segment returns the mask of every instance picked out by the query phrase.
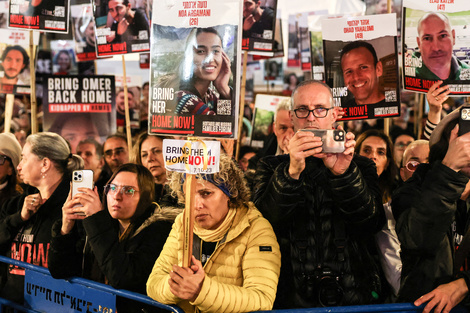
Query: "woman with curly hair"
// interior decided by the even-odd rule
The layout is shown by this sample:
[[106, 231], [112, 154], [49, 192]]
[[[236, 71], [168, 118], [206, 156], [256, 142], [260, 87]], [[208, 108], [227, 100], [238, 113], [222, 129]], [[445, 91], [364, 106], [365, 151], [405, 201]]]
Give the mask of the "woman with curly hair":
[[[246, 312], [271, 309], [275, 298], [280, 270], [280, 251], [273, 229], [269, 223], [249, 200], [250, 192], [242, 173], [234, 161], [223, 153], [220, 158], [220, 172], [213, 174], [198, 174], [196, 178], [194, 216], [195, 216], [192, 263], [191, 267], [182, 267], [183, 223], [183, 213], [176, 218], [171, 232], [147, 282], [147, 294], [154, 299], [165, 304], [177, 304], [186, 312], [193, 312], [197, 310], [205, 312]], [[184, 174], [172, 172], [170, 176], [170, 187], [177, 194], [179, 201], [184, 201], [184, 188], [181, 183], [185, 178]]]

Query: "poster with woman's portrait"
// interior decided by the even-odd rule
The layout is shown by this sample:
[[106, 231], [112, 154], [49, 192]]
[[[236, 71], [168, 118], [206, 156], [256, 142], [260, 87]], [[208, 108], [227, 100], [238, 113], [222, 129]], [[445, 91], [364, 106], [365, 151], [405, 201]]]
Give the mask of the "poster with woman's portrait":
[[69, 19], [70, 0], [9, 0], [9, 17], [8, 26], [11, 28], [38, 30], [46, 32], [68, 33]]
[[58, 75], [73, 75], [78, 74], [78, 69], [75, 54], [75, 42], [72, 40], [54, 40], [49, 44], [51, 44], [52, 56], [53, 74]]
[[341, 106], [344, 110], [343, 120], [393, 117], [400, 114], [398, 62], [396, 27], [396, 18], [394, 14], [376, 15], [329, 19], [323, 19], [322, 23], [325, 76], [326, 83], [331, 87], [335, 106]]
[[237, 138], [239, 75], [240, 62], [237, 58], [240, 50], [241, 34], [238, 28], [241, 18], [241, 2], [236, 0], [180, 1], [170, 8], [162, 1], [154, 1], [152, 23], [153, 42], [151, 56], [150, 85], [152, 89], [149, 110], [149, 132], [153, 133], [180, 136], [185, 135], [206, 137]]

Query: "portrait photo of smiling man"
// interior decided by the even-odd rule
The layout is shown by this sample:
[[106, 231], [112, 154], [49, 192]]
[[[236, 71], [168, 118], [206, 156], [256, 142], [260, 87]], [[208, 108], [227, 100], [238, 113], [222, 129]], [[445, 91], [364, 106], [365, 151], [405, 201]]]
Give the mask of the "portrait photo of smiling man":
[[356, 104], [374, 104], [384, 101], [385, 97], [384, 91], [380, 89], [379, 80], [383, 73], [383, 67], [382, 62], [378, 60], [376, 52], [374, 48], [371, 44], [364, 41], [356, 41], [347, 44], [342, 50], [340, 59], [344, 82], [349, 91], [353, 94]]
[[450, 88], [450, 95], [461, 96], [470, 95], [470, 51], [468, 40], [470, 33], [470, 9], [468, 1], [447, 3], [436, 7], [436, 3], [420, 2], [409, 0], [403, 0], [402, 39], [402, 56], [404, 88], [412, 91], [427, 92], [435, 82], [441, 81]]
[[424, 79], [441, 80], [456, 80], [460, 79], [460, 73], [462, 68], [470, 68], [466, 63], [460, 61], [457, 57], [453, 55], [453, 50], [455, 43], [456, 36], [455, 31], [451, 26], [450, 22], [447, 16], [442, 13], [431, 12], [423, 15], [419, 21], [417, 29], [418, 31], [417, 43], [422, 61], [422, 66], [416, 69], [416, 76]]
[[400, 95], [398, 65], [398, 57], [396, 29], [396, 14], [381, 14], [350, 18], [326, 19], [322, 21], [322, 31], [324, 51], [325, 81], [332, 89], [334, 104], [343, 108], [343, 114], [340, 120], [350, 120], [371, 119], [396, 116], [400, 115], [399, 106], [399, 99]]

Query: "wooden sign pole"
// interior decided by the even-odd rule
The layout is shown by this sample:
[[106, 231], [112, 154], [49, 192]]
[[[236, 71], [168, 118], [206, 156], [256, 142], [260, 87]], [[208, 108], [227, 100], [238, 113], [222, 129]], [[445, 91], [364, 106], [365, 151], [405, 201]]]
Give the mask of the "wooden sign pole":
[[30, 92], [31, 112], [31, 133], [34, 134], [38, 132], [37, 113], [36, 89], [35, 75], [35, 56], [36, 46], [34, 43], [34, 34], [33, 30], [30, 30], [30, 86], [31, 94]]
[[132, 138], [130, 126], [130, 115], [129, 111], [128, 94], [127, 79], [126, 72], [125, 55], [122, 55], [123, 77], [123, 87], [124, 91], [125, 115], [125, 120], [126, 128], [125, 128], [127, 139], [128, 146], [128, 150], [131, 155], [132, 151]]
[[183, 228], [184, 229], [183, 254], [183, 267], [191, 267], [191, 261], [193, 242], [194, 213], [194, 207], [196, 179], [195, 175], [191, 174], [186, 174], [186, 178], [185, 182], [186, 186], [185, 193], [185, 204]]
[[12, 118], [13, 116], [14, 99], [14, 94], [7, 94], [6, 96], [5, 111], [4, 128], [4, 132], [6, 133], [10, 132]]
[[247, 62], [248, 56], [248, 51], [246, 50], [244, 51], [243, 60], [243, 69], [242, 74], [240, 99], [239, 104], [240, 102], [239, 112], [238, 133], [235, 155], [235, 160], [238, 160], [239, 155], [239, 151], [241, 144], [241, 136], [243, 127], [244, 107], [245, 101], [246, 79]]

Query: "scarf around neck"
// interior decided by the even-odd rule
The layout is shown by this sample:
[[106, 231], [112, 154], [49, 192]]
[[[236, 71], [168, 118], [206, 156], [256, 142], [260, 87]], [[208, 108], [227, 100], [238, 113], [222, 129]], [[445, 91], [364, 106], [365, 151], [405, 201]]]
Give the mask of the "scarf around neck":
[[194, 233], [204, 241], [209, 242], [217, 242], [223, 239], [223, 238], [232, 226], [233, 221], [236, 215], [237, 209], [233, 208], [229, 208], [228, 212], [223, 222], [218, 228], [214, 230], [210, 230], [199, 227], [196, 222], [194, 225]]

